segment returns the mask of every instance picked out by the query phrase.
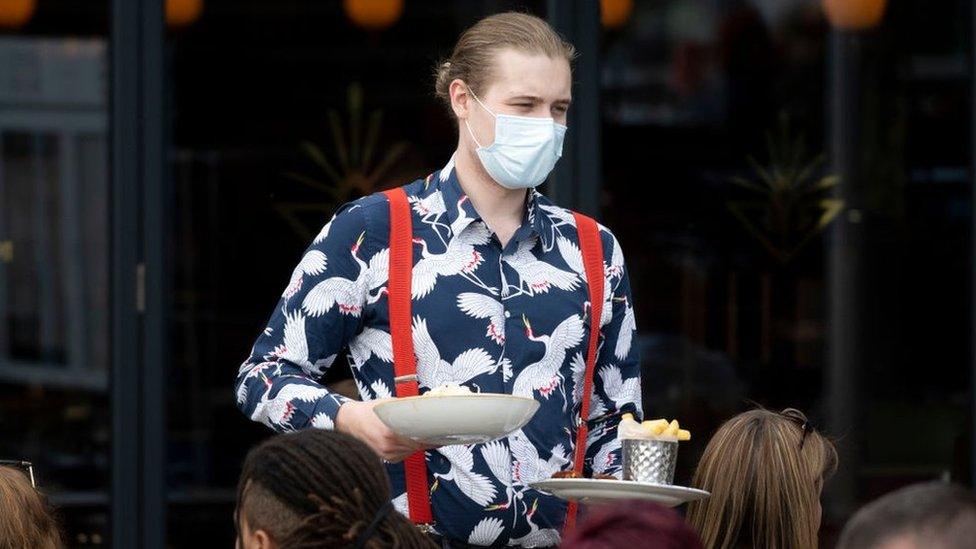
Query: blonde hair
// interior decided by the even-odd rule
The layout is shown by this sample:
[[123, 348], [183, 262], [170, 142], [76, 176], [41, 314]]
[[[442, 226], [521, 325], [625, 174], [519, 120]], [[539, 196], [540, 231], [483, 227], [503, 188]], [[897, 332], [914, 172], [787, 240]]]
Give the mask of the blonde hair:
[[768, 549], [807, 549], [817, 547], [819, 524], [816, 510], [823, 481], [836, 470], [838, 458], [834, 444], [811, 428], [804, 413], [794, 409], [786, 409], [779, 413], [757, 408], [741, 414], [724, 423], [709, 442], [693, 478], [693, 486], [711, 492], [710, 499], [689, 504], [688, 520], [699, 535], [705, 547], [727, 549], [738, 547], [752, 547]]
[[545, 20], [532, 15], [516, 12], [508, 12], [485, 17], [462, 34], [449, 57], [438, 64], [435, 73], [435, 94], [450, 106], [450, 84], [456, 79], [461, 79], [476, 93], [480, 93], [485, 85], [492, 78], [493, 56], [502, 49], [513, 49], [520, 52], [540, 54], [557, 59], [563, 58], [570, 62], [576, 57], [575, 47], [561, 38]]
[[63, 547], [58, 525], [46, 500], [31, 484], [28, 478], [22, 471], [6, 466], [0, 466], [0, 549], [58, 549]]

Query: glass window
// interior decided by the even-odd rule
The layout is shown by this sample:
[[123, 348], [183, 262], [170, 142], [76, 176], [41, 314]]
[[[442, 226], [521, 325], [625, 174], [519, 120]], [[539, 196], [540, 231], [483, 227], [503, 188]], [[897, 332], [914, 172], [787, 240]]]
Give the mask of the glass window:
[[970, 2], [891, 2], [877, 26], [856, 33], [835, 33], [817, 1], [717, 1], [667, 0], [640, 2], [619, 26], [605, 29], [602, 57], [604, 216], [628, 252], [643, 355], [645, 407], [650, 416], [680, 417], [700, 433], [680, 462], [679, 478], [687, 482], [710, 434], [724, 420], [754, 404], [800, 407], [840, 441], [844, 470], [827, 489], [825, 540], [830, 540], [856, 505], [910, 481], [946, 476], [965, 483], [968, 477], [971, 346], [971, 151]]
[[58, 508], [69, 544], [80, 547], [101, 545], [107, 537], [110, 434], [108, 390], [109, 364], [109, 173], [107, 144], [108, 126], [108, 2], [10, 2], [1, 6], [0, 47], [0, 458], [32, 460], [38, 485]]

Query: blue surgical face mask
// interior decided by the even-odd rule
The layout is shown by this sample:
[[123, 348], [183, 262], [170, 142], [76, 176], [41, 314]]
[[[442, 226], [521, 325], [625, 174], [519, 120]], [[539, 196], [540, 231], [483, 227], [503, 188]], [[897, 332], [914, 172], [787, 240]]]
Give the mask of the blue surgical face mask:
[[553, 118], [542, 118], [497, 114], [488, 109], [475, 94], [471, 92], [477, 103], [495, 118], [495, 134], [494, 141], [489, 147], [483, 147], [474, 135], [466, 119], [465, 123], [472, 138], [478, 146], [477, 154], [487, 172], [498, 184], [509, 189], [524, 189], [536, 187], [546, 179], [561, 156], [563, 143], [567, 127], [555, 122]]

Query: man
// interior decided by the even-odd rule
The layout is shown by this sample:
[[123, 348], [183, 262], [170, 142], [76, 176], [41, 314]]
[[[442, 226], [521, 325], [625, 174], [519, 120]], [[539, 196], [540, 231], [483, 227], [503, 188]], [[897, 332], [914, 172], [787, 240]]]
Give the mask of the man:
[[[535, 192], [560, 157], [571, 95], [571, 48], [543, 20], [526, 14], [508, 13], [485, 18], [463, 34], [450, 59], [438, 67], [437, 91], [458, 121], [458, 147], [446, 168], [402, 188], [413, 230], [397, 243], [413, 250], [411, 320], [393, 326], [388, 304], [400, 286], [388, 284], [395, 254], [391, 254], [391, 199], [377, 193], [343, 207], [312, 244], [295, 271], [270, 322], [237, 376], [238, 405], [250, 417], [280, 431], [314, 427], [340, 430], [362, 440], [387, 461], [398, 510], [420, 523], [419, 504], [410, 510], [406, 502], [428, 497], [426, 488], [405, 493], [407, 471], [415, 471], [416, 458], [406, 467], [398, 463], [423, 448], [387, 429], [372, 410], [377, 401], [396, 395], [391, 334], [412, 333], [420, 392], [453, 382], [486, 393], [505, 393], [537, 399], [541, 406], [529, 423], [506, 439], [473, 446], [449, 446], [427, 452], [426, 463], [434, 530], [449, 544], [555, 546], [568, 509], [565, 502], [532, 489], [530, 485], [583, 462], [586, 474], [620, 474], [620, 445], [615, 430], [623, 412], [640, 416], [640, 368], [633, 342], [635, 328], [633, 302], [620, 244], [607, 228], [590, 225], [586, 244], [602, 246], [603, 257], [585, 252], [574, 215]], [[327, 391], [318, 381], [334, 360], [349, 361], [363, 403]], [[588, 439], [576, 444], [590, 343], [595, 356]], [[602, 303], [590, 303], [587, 272], [602, 281]], [[574, 459], [576, 447], [584, 447], [585, 459]], [[583, 257], [594, 259], [587, 270]]]
[[888, 494], [859, 510], [845, 527], [838, 545], [838, 549], [964, 549], [976, 546], [976, 497], [970, 491], [959, 486], [940, 482], [932, 482], [910, 486]]

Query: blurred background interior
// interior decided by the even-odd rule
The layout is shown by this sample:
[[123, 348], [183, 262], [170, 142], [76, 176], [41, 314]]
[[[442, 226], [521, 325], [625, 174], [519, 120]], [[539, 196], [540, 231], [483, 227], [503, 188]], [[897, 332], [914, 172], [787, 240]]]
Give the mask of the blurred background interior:
[[[891, 489], [925, 478], [973, 482], [973, 155], [974, 5], [970, 0], [556, 0], [543, 1], [246, 0], [30, 0], [0, 0], [0, 458], [33, 460], [39, 482], [59, 507], [72, 547], [155, 539], [154, 546], [230, 546], [236, 478], [246, 449], [268, 433], [236, 411], [232, 382], [303, 250], [336, 206], [350, 199], [427, 175], [448, 161], [457, 131], [432, 92], [432, 69], [467, 25], [492, 12], [518, 8], [547, 18], [581, 49], [570, 128], [574, 140], [548, 190], [565, 205], [600, 214], [627, 250], [643, 358], [645, 412], [650, 417], [678, 417], [698, 435], [682, 454], [678, 480], [685, 484], [709, 435], [722, 420], [752, 405], [800, 407], [840, 443], [844, 462], [825, 494], [824, 546], [829, 547], [853, 508]], [[139, 143], [137, 166], [160, 167], [148, 179], [132, 176], [132, 143]]]

